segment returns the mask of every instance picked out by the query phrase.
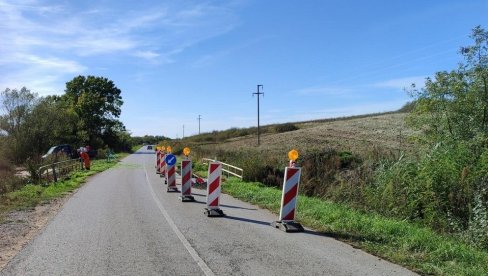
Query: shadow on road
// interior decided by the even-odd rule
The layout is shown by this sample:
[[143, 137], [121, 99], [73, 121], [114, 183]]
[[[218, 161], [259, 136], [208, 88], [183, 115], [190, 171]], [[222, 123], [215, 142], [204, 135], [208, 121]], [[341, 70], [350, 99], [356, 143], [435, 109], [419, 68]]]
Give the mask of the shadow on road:
[[259, 209], [252, 208], [248, 208], [236, 206], [221, 204], [220, 205], [221, 207], [232, 208], [236, 209], [251, 210], [257, 210]]
[[[318, 236], [331, 238], [337, 240], [343, 241], [356, 242], [366, 241], [369, 240], [362, 236], [351, 234], [338, 233], [326, 232], [322, 232], [314, 231], [306, 229], [305, 231], [300, 233]], [[383, 240], [379, 238], [375, 241], [380, 242]]]
[[155, 155], [155, 152], [149, 152], [140, 151], [132, 153], [135, 154], [147, 154], [150, 155], [148, 154]]
[[238, 217], [232, 216], [227, 216], [229, 215], [225, 216], [222, 218], [229, 219], [239, 221], [247, 222], [257, 224], [270, 226], [270, 222], [261, 221], [250, 219]]

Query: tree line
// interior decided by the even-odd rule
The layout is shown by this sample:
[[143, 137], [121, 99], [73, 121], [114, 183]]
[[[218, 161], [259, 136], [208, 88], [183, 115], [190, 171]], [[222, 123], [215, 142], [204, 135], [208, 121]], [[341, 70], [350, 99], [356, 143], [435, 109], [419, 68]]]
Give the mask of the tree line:
[[78, 76], [67, 82], [64, 94], [41, 97], [27, 88], [15, 89], [6, 88], [0, 95], [1, 99], [0, 106], [2, 112], [0, 116], [0, 157], [16, 164], [21, 164], [28, 160], [42, 155], [52, 146], [60, 144], [69, 144], [75, 147], [89, 145], [96, 149], [109, 148], [116, 151], [127, 151], [131, 149], [132, 143], [130, 135], [122, 122], [118, 120], [123, 102], [121, 95], [121, 90], [117, 88], [113, 82], [104, 77], [86, 76]]

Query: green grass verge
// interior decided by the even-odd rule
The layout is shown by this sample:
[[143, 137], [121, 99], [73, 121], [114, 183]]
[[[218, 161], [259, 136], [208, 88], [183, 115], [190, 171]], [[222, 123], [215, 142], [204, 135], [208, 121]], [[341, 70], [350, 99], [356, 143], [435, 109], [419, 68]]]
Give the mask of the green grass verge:
[[142, 145], [135, 145], [131, 147], [131, 151], [134, 152], [135, 152], [141, 148], [142, 147], [144, 146]]
[[[0, 222], [4, 219], [5, 214], [13, 210], [20, 209], [31, 208], [55, 198], [61, 197], [68, 193], [73, 191], [82, 185], [86, 180], [90, 176], [115, 166], [118, 162], [116, 161], [108, 162], [105, 160], [93, 160], [91, 166], [91, 170], [87, 171], [77, 171], [71, 174], [68, 178], [46, 186], [29, 184], [16, 191], [11, 192], [1, 196], [0, 205]], [[120, 159], [126, 157], [128, 153], [118, 153], [116, 158]]]
[[[315, 198], [303, 196], [299, 196], [297, 210], [297, 221], [326, 235], [334, 237], [347, 242], [366, 251], [411, 269], [422, 274], [447, 275], [488, 275], [488, 252], [480, 250], [448, 236], [441, 235], [429, 229], [404, 221], [387, 218], [382, 216], [358, 211], [346, 206]], [[260, 183], [247, 183], [232, 177], [222, 185], [223, 191], [232, 196], [278, 213], [281, 199], [281, 190], [265, 186]]]

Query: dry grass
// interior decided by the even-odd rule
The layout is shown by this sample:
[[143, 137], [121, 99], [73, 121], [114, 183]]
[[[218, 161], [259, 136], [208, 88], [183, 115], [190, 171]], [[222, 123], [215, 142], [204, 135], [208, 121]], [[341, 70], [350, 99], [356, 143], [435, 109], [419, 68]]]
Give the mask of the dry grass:
[[[378, 149], [389, 151], [410, 151], [412, 146], [408, 139], [414, 132], [405, 125], [404, 120], [407, 114], [403, 113], [396, 113], [366, 117], [331, 121], [295, 123], [299, 129], [294, 131], [279, 133], [269, 133], [261, 136], [261, 150], [282, 155], [287, 153], [290, 149], [295, 148], [304, 153], [319, 148], [330, 147], [359, 154], [369, 153], [373, 150]], [[217, 144], [201, 145], [202, 148], [217, 149], [225, 151], [245, 150], [246, 149], [255, 148], [257, 144], [255, 135], [250, 135], [243, 137], [239, 137]]]

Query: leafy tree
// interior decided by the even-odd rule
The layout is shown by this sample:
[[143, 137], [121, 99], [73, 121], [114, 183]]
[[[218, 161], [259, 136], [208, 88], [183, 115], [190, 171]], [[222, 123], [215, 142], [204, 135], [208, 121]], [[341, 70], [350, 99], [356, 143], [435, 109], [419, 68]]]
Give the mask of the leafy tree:
[[20, 90], [7, 88], [1, 93], [2, 103], [1, 109], [6, 113], [0, 117], [0, 129], [7, 133], [9, 135], [15, 135], [19, 129], [22, 123], [25, 119], [36, 103], [37, 98], [37, 94], [33, 93], [29, 90], [23, 86]]
[[17, 142], [24, 136], [20, 129], [37, 102], [37, 95], [24, 87], [19, 90], [6, 88], [0, 95], [2, 99], [1, 104], [1, 109], [3, 110], [4, 114], [0, 116], [0, 132], [5, 136], [2, 142], [5, 145], [9, 145], [4, 150], [5, 154], [14, 162], [20, 162], [23, 158], [17, 154], [23, 151], [20, 143]]
[[460, 52], [465, 60], [465, 64], [460, 64], [457, 70], [437, 72], [433, 79], [426, 78], [425, 88], [418, 90], [413, 85], [412, 93], [416, 100], [416, 105], [408, 120], [411, 125], [424, 131], [429, 142], [441, 141], [446, 138], [454, 140], [470, 140], [478, 136], [486, 136], [488, 132], [488, 32], [479, 26], [473, 29], [471, 37], [474, 41], [474, 46], [462, 47]]
[[79, 121], [77, 125], [77, 133], [80, 138], [98, 148], [107, 142], [103, 140], [104, 135], [116, 129], [121, 123], [115, 119], [121, 115], [121, 107], [123, 103], [121, 95], [121, 90], [116, 87], [112, 81], [102, 77], [88, 76], [79, 76], [66, 83], [66, 93], [63, 97], [68, 104], [79, 117]]
[[23, 134], [18, 142], [22, 144], [24, 148], [28, 149], [30, 153], [35, 155], [44, 153], [49, 148], [54, 145], [63, 144], [67, 143], [73, 145], [79, 144], [80, 142], [76, 134], [76, 125], [78, 121], [78, 117], [76, 113], [68, 108], [65, 102], [58, 96], [48, 96], [39, 100], [37, 105], [32, 109], [21, 128]]

